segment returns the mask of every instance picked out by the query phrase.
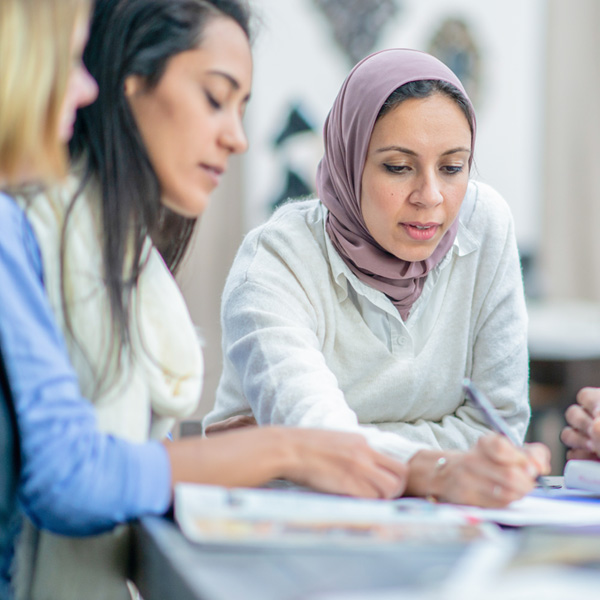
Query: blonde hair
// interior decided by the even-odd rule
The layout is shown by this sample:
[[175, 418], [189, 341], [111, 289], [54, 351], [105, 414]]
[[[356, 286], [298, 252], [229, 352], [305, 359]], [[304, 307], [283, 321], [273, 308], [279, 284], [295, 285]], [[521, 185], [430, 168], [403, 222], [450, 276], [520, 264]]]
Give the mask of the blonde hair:
[[59, 138], [59, 126], [63, 104], [72, 65], [71, 42], [76, 23], [89, 15], [89, 0], [0, 0], [0, 176], [8, 183], [17, 183], [23, 172], [44, 178], [52, 178], [64, 175], [67, 165], [66, 146]]

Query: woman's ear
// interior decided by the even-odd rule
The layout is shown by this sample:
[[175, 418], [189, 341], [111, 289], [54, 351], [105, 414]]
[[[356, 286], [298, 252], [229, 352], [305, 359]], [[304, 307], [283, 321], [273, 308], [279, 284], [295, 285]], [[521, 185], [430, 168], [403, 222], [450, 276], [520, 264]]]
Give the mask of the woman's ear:
[[144, 87], [144, 81], [142, 77], [138, 75], [130, 75], [125, 79], [124, 86], [124, 93], [127, 98], [137, 95]]

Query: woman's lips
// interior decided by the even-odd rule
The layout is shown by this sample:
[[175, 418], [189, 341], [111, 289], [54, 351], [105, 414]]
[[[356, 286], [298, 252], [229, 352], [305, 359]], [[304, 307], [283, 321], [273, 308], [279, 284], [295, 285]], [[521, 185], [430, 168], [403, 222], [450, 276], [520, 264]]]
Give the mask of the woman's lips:
[[424, 223], [426, 224], [416, 223], [400, 223], [410, 238], [417, 241], [430, 241], [436, 234], [441, 226], [437, 223]]
[[215, 186], [219, 185], [221, 178], [224, 172], [224, 168], [209, 165], [205, 164], [201, 164], [200, 166], [209, 177], [212, 181]]

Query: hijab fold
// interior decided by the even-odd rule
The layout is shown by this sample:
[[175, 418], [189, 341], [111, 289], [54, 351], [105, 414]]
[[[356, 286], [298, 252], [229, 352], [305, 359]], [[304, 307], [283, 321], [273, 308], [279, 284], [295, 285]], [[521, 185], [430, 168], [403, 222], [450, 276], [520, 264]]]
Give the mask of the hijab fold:
[[[357, 64], [346, 79], [325, 122], [324, 131], [325, 152], [317, 170], [317, 188], [320, 199], [329, 212], [326, 224], [326, 230], [335, 248], [349, 268], [360, 280], [387, 295], [396, 307], [403, 319], [407, 318], [414, 303], [420, 296], [428, 273], [440, 262], [453, 245], [458, 228], [458, 217], [442, 238], [431, 256], [422, 261], [411, 262], [399, 259], [382, 248], [369, 233], [361, 212], [361, 180], [371, 135], [379, 111], [391, 93], [406, 83], [422, 80], [438, 80], [452, 84], [470, 101], [460, 81], [449, 68], [431, 55], [411, 49], [389, 49], [372, 54]], [[473, 116], [471, 149], [473, 150], [475, 134], [475, 121]]]

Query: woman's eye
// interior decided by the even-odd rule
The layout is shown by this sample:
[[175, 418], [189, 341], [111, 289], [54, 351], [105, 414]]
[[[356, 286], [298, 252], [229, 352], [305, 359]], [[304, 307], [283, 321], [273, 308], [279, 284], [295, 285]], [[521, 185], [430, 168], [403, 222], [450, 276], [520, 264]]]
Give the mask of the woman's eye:
[[205, 91], [205, 94], [209, 103], [212, 108], [216, 109], [220, 109], [221, 107], [222, 106], [220, 102], [215, 99], [209, 92]]
[[451, 175], [457, 174], [463, 171], [463, 167], [462, 165], [458, 166], [452, 166], [448, 165], [442, 167], [442, 171], [443, 171], [448, 174]]
[[398, 174], [401, 173], [408, 171], [409, 167], [405, 165], [396, 165], [384, 164], [385, 169], [389, 172]]

